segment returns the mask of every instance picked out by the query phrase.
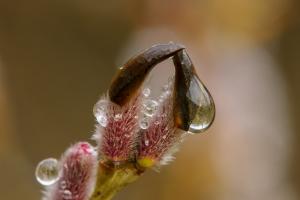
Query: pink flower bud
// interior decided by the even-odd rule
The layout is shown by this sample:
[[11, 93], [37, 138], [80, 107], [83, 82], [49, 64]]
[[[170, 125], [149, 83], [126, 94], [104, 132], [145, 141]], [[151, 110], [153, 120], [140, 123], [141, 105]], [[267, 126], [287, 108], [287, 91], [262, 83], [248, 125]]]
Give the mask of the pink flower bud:
[[151, 167], [154, 165], [166, 164], [172, 157], [172, 155], [181, 135], [176, 130], [173, 118], [172, 99], [169, 95], [168, 97], [164, 99], [161, 103], [161, 107], [153, 118], [153, 119], [150, 123], [148, 128], [144, 130], [141, 130], [139, 139], [138, 150], [137, 161], [140, 166], [146, 168]]
[[99, 100], [94, 109], [94, 113], [96, 117], [99, 124], [96, 125], [96, 132], [93, 137], [98, 144], [98, 151], [102, 158], [116, 163], [122, 162], [128, 160], [132, 158], [133, 152], [133, 148], [135, 145], [137, 129], [137, 113], [139, 105], [138, 97], [132, 101], [122, 107], [115, 104], [108, 100], [103, 99]]
[[45, 194], [44, 200], [87, 200], [91, 194], [94, 185], [96, 174], [97, 158], [97, 154], [93, 147], [89, 143], [85, 142], [79, 142], [68, 149], [62, 157], [60, 161], [60, 170], [59, 174], [60, 178], [55, 184], [48, 188]]

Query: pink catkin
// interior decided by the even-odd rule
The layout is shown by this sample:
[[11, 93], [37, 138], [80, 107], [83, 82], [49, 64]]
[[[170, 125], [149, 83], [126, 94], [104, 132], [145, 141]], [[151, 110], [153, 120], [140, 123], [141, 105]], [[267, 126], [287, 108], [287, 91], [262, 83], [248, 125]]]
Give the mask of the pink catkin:
[[170, 97], [168, 97], [162, 104], [160, 109], [147, 129], [140, 132], [140, 136], [138, 148], [138, 159], [146, 157], [158, 162], [163, 159], [163, 157], [168, 151], [172, 146], [174, 146], [178, 139], [178, 135], [176, 133], [176, 129], [173, 122], [172, 108], [172, 104], [170, 101]]
[[[139, 104], [139, 98], [137, 97], [132, 101], [128, 104], [121, 108], [118, 106], [110, 102], [107, 108], [107, 123], [106, 127], [102, 127], [101, 125], [97, 125], [96, 133], [94, 137], [97, 141], [99, 145], [99, 154], [108, 160], [115, 162], [120, 162], [124, 161], [129, 160], [132, 156], [133, 149], [135, 145], [137, 129], [137, 115]], [[118, 119], [118, 115], [122, 117]]]
[[97, 154], [93, 147], [89, 143], [83, 142], [79, 142], [69, 148], [63, 156], [60, 162], [60, 177], [58, 181], [45, 192], [45, 196], [44, 200], [87, 200], [92, 191], [93, 185], [95, 180], [97, 161]]

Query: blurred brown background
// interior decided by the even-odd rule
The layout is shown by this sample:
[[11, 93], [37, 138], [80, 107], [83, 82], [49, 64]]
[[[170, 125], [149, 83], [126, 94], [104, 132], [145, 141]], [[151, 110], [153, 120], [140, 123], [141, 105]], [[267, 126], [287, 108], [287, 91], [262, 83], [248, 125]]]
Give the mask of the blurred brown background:
[[[211, 91], [216, 101], [217, 113], [216, 121], [210, 130], [204, 134], [190, 137], [182, 146], [175, 162], [163, 168], [160, 173], [149, 172], [137, 182], [128, 187], [118, 195], [115, 199], [172, 200], [182, 199], [197, 200], [269, 200], [292, 200], [300, 198], [300, 160], [299, 155], [300, 109], [298, 105], [300, 98], [300, 6], [298, 0], [231, 0], [227, 1], [217, 0], [134, 0], [104, 1], [62, 0], [58, 1], [18, 0], [0, 0], [0, 199], [10, 200], [23, 199], [33, 200], [41, 198], [40, 187], [34, 178], [34, 169], [38, 161], [47, 157], [59, 157], [68, 145], [79, 140], [87, 140], [92, 135], [94, 122], [91, 110], [99, 95], [105, 93], [117, 68], [133, 54], [156, 43], [174, 41], [184, 44], [194, 61], [200, 76]], [[168, 69], [161, 73], [153, 75], [156, 79], [165, 79], [168, 75]]]

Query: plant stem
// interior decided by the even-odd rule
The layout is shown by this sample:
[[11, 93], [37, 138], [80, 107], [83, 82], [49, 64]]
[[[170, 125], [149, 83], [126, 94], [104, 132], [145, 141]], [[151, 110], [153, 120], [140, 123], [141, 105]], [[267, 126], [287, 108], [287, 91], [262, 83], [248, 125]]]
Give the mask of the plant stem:
[[139, 171], [136, 167], [131, 164], [125, 166], [121, 166], [117, 168], [107, 165], [104, 163], [100, 162], [98, 172], [95, 190], [94, 191], [90, 199], [91, 200], [111, 200], [115, 195], [115, 194], [128, 184], [133, 182], [137, 180], [141, 174], [142, 172]]

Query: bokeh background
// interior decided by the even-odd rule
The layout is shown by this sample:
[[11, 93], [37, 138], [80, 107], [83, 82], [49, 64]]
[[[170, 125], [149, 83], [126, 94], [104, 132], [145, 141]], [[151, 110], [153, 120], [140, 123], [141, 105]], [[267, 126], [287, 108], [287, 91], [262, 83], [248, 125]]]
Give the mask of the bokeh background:
[[[298, 104], [300, 96], [300, 3], [296, 0], [208, 0], [119, 0], [115, 1], [91, 0], [43, 0], [0, 0], [0, 199], [10, 200], [25, 199], [36, 200], [41, 198], [41, 188], [35, 180], [34, 171], [37, 163], [47, 157], [59, 157], [68, 146], [76, 141], [89, 139], [94, 130], [93, 105], [101, 94], [105, 93], [117, 68], [135, 53], [156, 43], [174, 41], [185, 45], [197, 68], [199, 75], [211, 92], [216, 102], [217, 114], [214, 125], [205, 134], [192, 136], [183, 144], [175, 162], [161, 169], [160, 173], [148, 172], [137, 182], [124, 189], [115, 199], [146, 200], [202, 200], [293, 200], [300, 199], [300, 135], [300, 109]], [[152, 75], [156, 80], [165, 80], [173, 70], [164, 70]]]

